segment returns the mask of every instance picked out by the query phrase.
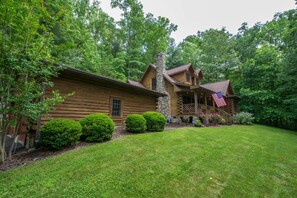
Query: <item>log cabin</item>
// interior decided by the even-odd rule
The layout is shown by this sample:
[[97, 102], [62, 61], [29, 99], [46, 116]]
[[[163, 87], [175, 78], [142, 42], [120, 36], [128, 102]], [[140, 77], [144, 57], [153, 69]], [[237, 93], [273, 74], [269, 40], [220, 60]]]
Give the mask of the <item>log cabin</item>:
[[103, 113], [110, 116], [117, 126], [122, 125], [127, 115], [136, 113], [141, 114], [147, 111], [156, 111], [157, 107], [157, 101], [159, 97], [167, 96], [166, 94], [137, 85], [135, 85], [104, 77], [69, 67], [64, 67], [59, 76], [52, 79], [54, 86], [45, 89], [45, 97], [50, 97], [53, 90], [58, 90], [61, 95], [73, 94], [65, 99], [63, 103], [57, 105], [54, 110], [48, 112], [50, 116], [42, 116], [39, 125], [42, 125], [49, 120], [57, 118], [65, 118], [78, 120], [92, 113]]
[[[228, 80], [213, 83], [201, 84], [201, 80], [203, 80], [203, 72], [199, 69], [195, 70], [192, 64], [188, 64], [166, 70], [165, 59], [165, 54], [159, 53], [157, 57], [157, 61], [156, 65], [150, 64], [139, 81], [128, 80], [127, 83], [108, 78], [65, 66], [57, 77], [51, 78], [54, 86], [46, 88], [44, 94], [45, 97], [50, 97], [53, 90], [59, 90], [60, 95], [66, 95], [73, 92], [73, 95], [66, 98], [64, 102], [56, 106], [55, 110], [49, 111], [49, 116], [42, 116], [38, 122], [37, 131], [43, 124], [52, 119], [61, 118], [65, 118], [79, 120], [87, 115], [94, 113], [103, 113], [109, 115], [114, 121], [117, 126], [123, 125], [127, 115], [135, 113], [141, 114], [147, 111], [159, 111], [168, 118], [179, 118], [181, 121], [184, 118], [192, 118], [201, 113], [212, 113], [217, 112], [222, 115], [229, 116], [235, 114], [238, 110], [238, 98], [234, 94], [230, 81]], [[210, 95], [219, 91], [222, 93], [227, 105], [219, 109]], [[24, 133], [20, 139], [25, 140]], [[23, 130], [25, 133], [25, 125]]]
[[[26, 132], [33, 133], [33, 137], [39, 138], [39, 131], [42, 126], [43, 125], [50, 120], [60, 118], [78, 120], [90, 114], [97, 113], [103, 113], [110, 116], [114, 121], [116, 126], [120, 126], [124, 124], [126, 116], [130, 114], [141, 114], [147, 111], [156, 111], [158, 108], [158, 98], [166, 96], [166, 94], [140, 86], [108, 78], [69, 67], [63, 67], [58, 76], [51, 79], [54, 87], [46, 87], [44, 91], [44, 97], [51, 97], [53, 91], [59, 91], [61, 96], [67, 96], [63, 103], [56, 105], [55, 109], [49, 112], [45, 115], [41, 115], [40, 119], [37, 122], [37, 127], [35, 126], [31, 129], [27, 129], [26, 123], [23, 123], [20, 128], [18, 141], [22, 146], [26, 140]], [[9, 135], [7, 139], [12, 139]], [[12, 130], [8, 133], [11, 134]]]
[[[238, 105], [239, 97], [235, 96], [231, 84], [230, 80], [226, 80], [218, 82], [204, 84], [200, 84], [203, 79], [203, 72], [199, 69], [194, 69], [193, 64], [188, 64], [176, 67], [166, 70], [165, 59], [164, 54], [160, 53], [158, 56], [156, 65], [150, 64], [139, 81], [127, 80], [132, 85], [137, 86], [167, 94], [168, 95], [159, 99], [158, 110], [166, 116], [172, 118], [192, 118], [192, 117], [202, 113], [218, 113], [225, 117], [230, 117], [240, 110]], [[221, 92], [226, 103], [226, 106], [218, 108], [211, 94]]]

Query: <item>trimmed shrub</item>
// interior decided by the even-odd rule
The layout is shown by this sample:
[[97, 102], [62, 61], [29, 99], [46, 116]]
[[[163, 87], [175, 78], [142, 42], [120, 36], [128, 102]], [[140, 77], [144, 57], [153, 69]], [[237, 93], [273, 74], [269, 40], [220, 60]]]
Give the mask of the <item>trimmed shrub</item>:
[[197, 119], [194, 124], [195, 127], [202, 127], [202, 123], [200, 119]]
[[241, 113], [237, 113], [234, 117], [234, 123], [238, 124], [247, 125], [251, 125], [254, 120], [254, 118], [252, 114], [247, 112], [239, 112]]
[[153, 131], [157, 132], [159, 131], [163, 131], [166, 123], [166, 118], [161, 113], [157, 112], [145, 112], [143, 115], [146, 121], [147, 131]]
[[97, 114], [91, 114], [80, 120], [80, 123], [82, 127], [83, 137], [84, 139], [85, 137], [85, 141], [92, 142], [100, 142], [105, 141], [111, 139], [114, 131], [115, 125], [112, 119], [108, 116], [104, 114], [99, 113]]
[[52, 120], [46, 123], [41, 129], [40, 134], [40, 138], [41, 144], [45, 147], [53, 149], [60, 149], [66, 146], [74, 145], [75, 144], [79, 141], [80, 137], [82, 134], [82, 128], [79, 122], [77, 122], [73, 120], [65, 119], [55, 119], [57, 120]]
[[131, 132], [134, 133], [140, 133], [145, 131], [146, 129], [146, 122], [145, 118], [141, 115], [137, 114], [132, 114], [128, 116], [127, 115], [126, 122], [126, 129]]

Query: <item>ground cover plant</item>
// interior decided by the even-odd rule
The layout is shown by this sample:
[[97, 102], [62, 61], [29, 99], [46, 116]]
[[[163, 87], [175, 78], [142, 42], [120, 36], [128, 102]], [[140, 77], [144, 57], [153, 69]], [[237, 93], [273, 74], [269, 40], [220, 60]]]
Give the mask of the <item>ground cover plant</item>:
[[41, 161], [19, 168], [5, 172], [0, 174], [0, 197], [99, 197], [182, 197], [214, 197], [218, 196], [227, 197], [294, 197], [297, 193], [297, 145], [297, 136], [295, 132], [259, 125], [239, 126], [204, 128], [188, 127], [161, 133], [148, 133], [128, 136], [109, 142], [92, 146]]

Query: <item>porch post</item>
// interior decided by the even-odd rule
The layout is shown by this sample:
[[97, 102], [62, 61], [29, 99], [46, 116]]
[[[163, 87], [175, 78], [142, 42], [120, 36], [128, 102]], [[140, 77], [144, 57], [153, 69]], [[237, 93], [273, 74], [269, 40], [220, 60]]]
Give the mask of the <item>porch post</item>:
[[207, 97], [205, 92], [204, 96], [205, 104], [205, 108], [207, 111], [208, 107], [207, 102]]
[[195, 110], [195, 114], [198, 114], [198, 91], [194, 91], [194, 96]]

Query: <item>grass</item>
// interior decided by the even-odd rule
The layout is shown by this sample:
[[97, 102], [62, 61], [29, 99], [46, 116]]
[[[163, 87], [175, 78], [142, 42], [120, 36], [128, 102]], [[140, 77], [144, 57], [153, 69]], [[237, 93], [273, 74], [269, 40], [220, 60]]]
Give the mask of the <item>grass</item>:
[[92, 146], [41, 161], [13, 170], [8, 171], [0, 174], [0, 197], [206, 197], [214, 197], [218, 196], [229, 197], [293, 197], [297, 195], [297, 133], [280, 129], [258, 125], [252, 126], [236, 126], [213, 128], [185, 128], [164, 132], [128, 136], [109, 142]]

